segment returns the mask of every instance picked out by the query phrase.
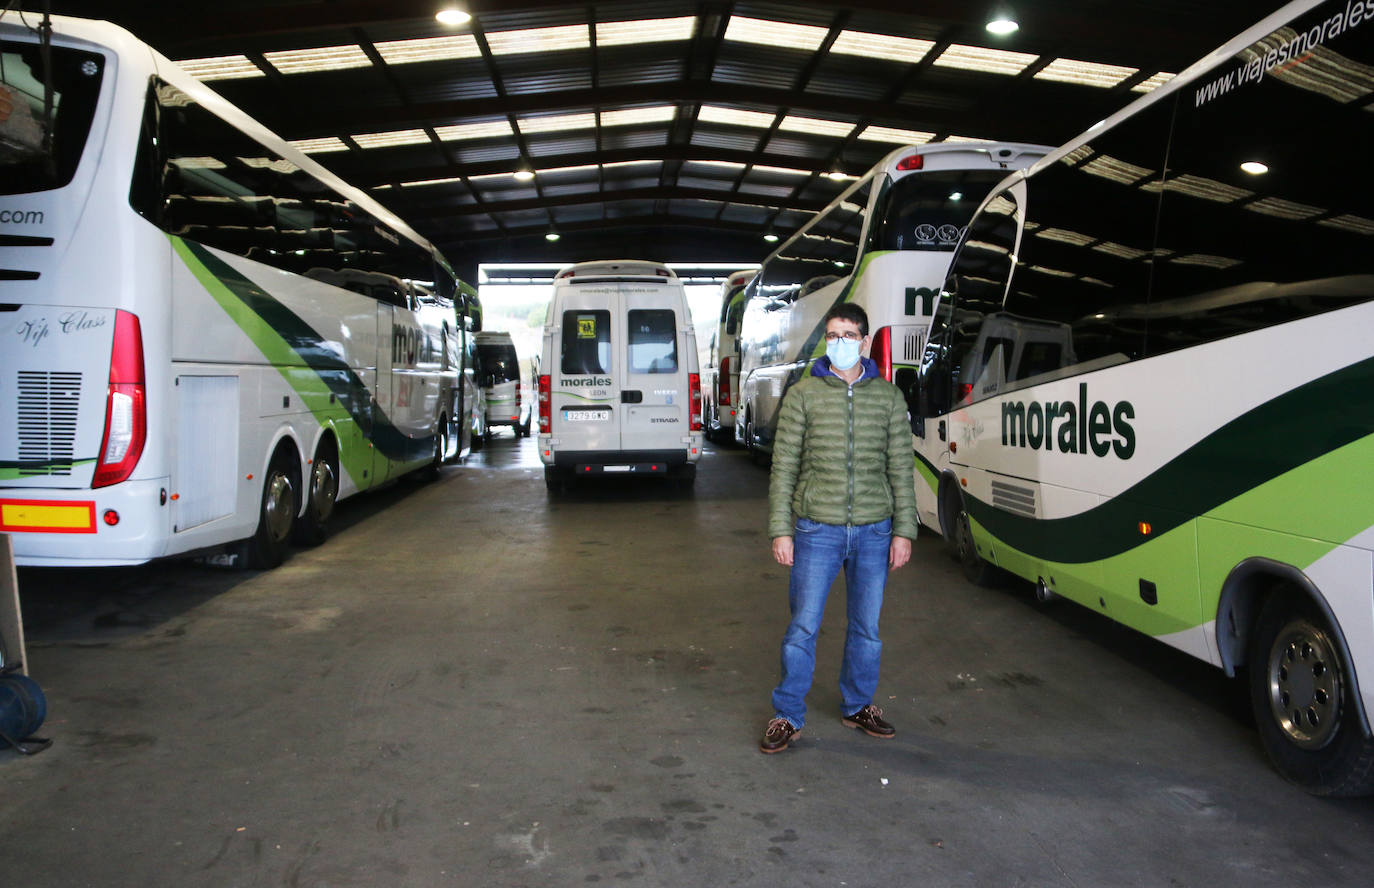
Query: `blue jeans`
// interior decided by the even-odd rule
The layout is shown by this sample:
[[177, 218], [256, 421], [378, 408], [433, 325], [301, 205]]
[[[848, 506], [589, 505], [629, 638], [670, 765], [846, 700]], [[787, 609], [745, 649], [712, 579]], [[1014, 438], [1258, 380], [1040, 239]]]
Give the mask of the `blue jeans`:
[[846, 582], [847, 628], [840, 677], [842, 715], [851, 715], [872, 702], [879, 678], [881, 650], [878, 628], [884, 588], [887, 579], [891, 538], [891, 520], [860, 526], [829, 525], [803, 518], [796, 522], [793, 546], [794, 557], [789, 586], [791, 617], [781, 648], [782, 677], [772, 696], [776, 716], [787, 719], [797, 730], [805, 724], [805, 697], [811, 687], [815, 663], [816, 642], [830, 587], [843, 566]]

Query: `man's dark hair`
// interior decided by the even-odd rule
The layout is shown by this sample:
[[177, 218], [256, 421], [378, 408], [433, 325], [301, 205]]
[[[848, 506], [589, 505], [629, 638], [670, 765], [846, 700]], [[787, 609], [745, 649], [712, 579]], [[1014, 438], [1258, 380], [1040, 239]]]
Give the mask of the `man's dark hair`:
[[869, 332], [868, 316], [862, 307], [853, 303], [845, 302], [833, 306], [825, 315], [822, 320], [822, 328], [828, 325], [829, 320], [836, 318], [849, 321], [857, 324], [863, 336], [867, 336]]

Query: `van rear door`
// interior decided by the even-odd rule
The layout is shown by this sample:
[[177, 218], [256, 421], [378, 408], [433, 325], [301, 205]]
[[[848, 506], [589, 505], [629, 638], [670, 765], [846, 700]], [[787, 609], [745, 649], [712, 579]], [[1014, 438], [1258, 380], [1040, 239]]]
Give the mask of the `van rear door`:
[[620, 407], [619, 362], [615, 358], [615, 345], [623, 340], [617, 323], [620, 294], [615, 283], [578, 283], [568, 285], [573, 289], [562, 302], [565, 306], [559, 325], [559, 342], [555, 344], [556, 366], [552, 367], [551, 431], [562, 451], [618, 450], [621, 446], [618, 413]]
[[681, 293], [675, 289], [650, 282], [625, 282], [620, 288], [626, 328], [621, 377], [621, 448], [627, 451], [653, 451], [682, 450], [689, 426], [690, 395], [687, 385], [688, 359], [681, 331], [683, 320], [680, 316]]

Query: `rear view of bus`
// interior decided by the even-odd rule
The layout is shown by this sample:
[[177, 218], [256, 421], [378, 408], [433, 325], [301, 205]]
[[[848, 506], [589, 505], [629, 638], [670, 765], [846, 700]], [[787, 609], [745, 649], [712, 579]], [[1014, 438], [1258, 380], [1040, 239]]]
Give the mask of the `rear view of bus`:
[[[0, 305], [0, 400], [7, 415], [0, 419], [0, 532], [40, 532], [58, 550], [70, 535], [96, 535], [97, 528], [144, 527], [156, 519], [161, 491], [157, 480], [140, 481], [136, 470], [145, 451], [159, 446], [148, 439], [146, 371], [140, 318], [119, 304], [121, 257], [138, 247], [119, 231], [80, 231], [81, 198], [88, 194], [101, 145], [105, 138], [116, 80], [111, 56], [100, 48], [66, 40], [51, 47], [50, 97], [46, 99], [39, 44], [31, 38], [16, 41], [17, 28], [0, 29], [0, 280], [4, 281]], [[142, 541], [130, 537], [121, 542], [136, 559]]]
[[55, 17], [49, 45], [8, 15], [0, 18], [0, 532], [12, 533], [19, 565], [90, 566], [133, 564], [176, 555], [220, 555], [239, 566], [273, 567], [291, 541], [321, 543], [336, 501], [406, 473], [441, 466], [452, 454], [454, 280], [441, 256], [395, 216], [300, 153], [127, 32], [107, 23]]
[[942, 143], [905, 147], [891, 153], [769, 256], [752, 284], [740, 334], [739, 403], [736, 409], [737, 437], [752, 451], [769, 451], [783, 394], [824, 351], [822, 317], [839, 302], [853, 302], [866, 310], [873, 339], [870, 351], [884, 378], [907, 388], [917, 372], [931, 310], [963, 230], [982, 198], [1009, 173], [1029, 165], [1049, 151], [1048, 147], [1013, 143], [976, 144]]

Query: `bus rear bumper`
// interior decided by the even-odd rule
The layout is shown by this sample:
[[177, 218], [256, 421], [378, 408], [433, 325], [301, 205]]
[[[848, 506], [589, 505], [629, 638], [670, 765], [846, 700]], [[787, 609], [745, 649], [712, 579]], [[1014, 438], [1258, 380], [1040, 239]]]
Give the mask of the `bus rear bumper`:
[[43, 488], [0, 487], [0, 533], [10, 534], [17, 566], [62, 567], [137, 565], [165, 555], [169, 531], [169, 510], [165, 500], [167, 484], [162, 478], [144, 481], [129, 481], [106, 488], [66, 490]]

